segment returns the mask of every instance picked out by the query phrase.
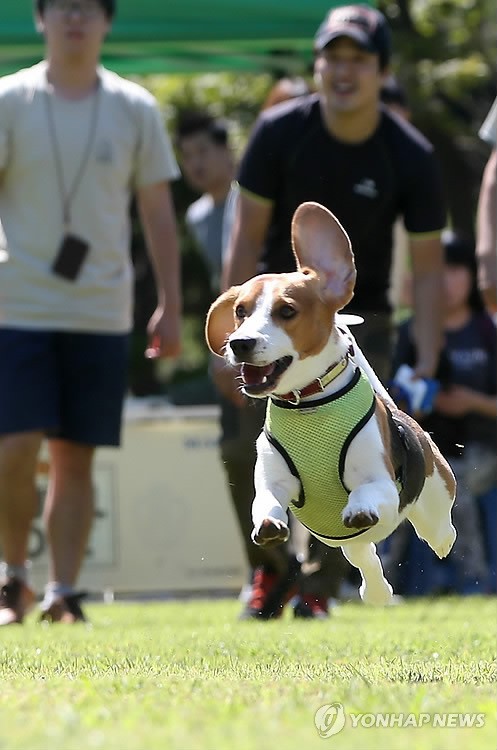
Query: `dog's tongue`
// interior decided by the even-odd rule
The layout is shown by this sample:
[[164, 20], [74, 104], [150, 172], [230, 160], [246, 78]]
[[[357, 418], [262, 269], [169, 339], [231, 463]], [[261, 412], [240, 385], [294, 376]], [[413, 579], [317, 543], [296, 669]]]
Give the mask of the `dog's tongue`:
[[241, 375], [243, 380], [246, 385], [259, 385], [263, 383], [264, 379], [274, 371], [275, 367], [274, 363], [263, 367], [259, 367], [245, 363], [241, 367]]

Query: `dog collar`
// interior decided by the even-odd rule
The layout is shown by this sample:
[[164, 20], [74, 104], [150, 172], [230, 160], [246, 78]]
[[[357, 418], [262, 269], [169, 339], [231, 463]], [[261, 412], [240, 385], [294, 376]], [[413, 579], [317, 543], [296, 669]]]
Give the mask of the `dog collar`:
[[279, 400], [286, 401], [294, 405], [298, 405], [302, 399], [323, 392], [326, 386], [339, 376], [343, 372], [347, 366], [349, 358], [349, 352], [340, 360], [328, 368], [323, 375], [317, 378], [301, 389], [296, 389], [284, 394], [279, 394], [275, 395], [274, 400]]

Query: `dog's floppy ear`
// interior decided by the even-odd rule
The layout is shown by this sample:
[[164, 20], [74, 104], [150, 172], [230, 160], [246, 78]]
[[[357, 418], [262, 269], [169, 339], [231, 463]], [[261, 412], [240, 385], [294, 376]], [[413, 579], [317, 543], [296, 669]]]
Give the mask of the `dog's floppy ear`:
[[238, 296], [240, 286], [234, 286], [229, 289], [218, 297], [212, 304], [208, 312], [205, 327], [205, 337], [210, 350], [216, 354], [223, 356], [225, 346], [227, 339], [234, 329], [235, 325], [233, 307], [234, 303]]
[[338, 219], [326, 208], [317, 202], [305, 202], [298, 207], [294, 214], [292, 222], [292, 245], [298, 268], [309, 267], [316, 271], [325, 284], [325, 290], [336, 302], [339, 309], [345, 306], [352, 298], [356, 277], [356, 272], [351, 244], [348, 236]]

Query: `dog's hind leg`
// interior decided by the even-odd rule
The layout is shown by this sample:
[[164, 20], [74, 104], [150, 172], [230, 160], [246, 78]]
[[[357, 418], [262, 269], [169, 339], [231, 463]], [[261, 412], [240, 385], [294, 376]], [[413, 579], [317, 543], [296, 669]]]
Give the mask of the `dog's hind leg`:
[[385, 606], [392, 602], [393, 591], [391, 586], [384, 577], [382, 565], [374, 543], [366, 543], [357, 542], [347, 544], [342, 546], [342, 550], [344, 555], [350, 563], [360, 571], [362, 578], [362, 582], [359, 592], [362, 600], [366, 603], [378, 606]]
[[451, 519], [451, 511], [455, 496], [455, 484], [446, 481], [446, 476], [442, 477], [436, 469], [433, 474], [427, 478], [423, 489], [418, 499], [406, 509], [406, 515], [420, 538], [427, 542], [439, 558], [444, 558], [450, 551], [456, 538], [456, 532]]

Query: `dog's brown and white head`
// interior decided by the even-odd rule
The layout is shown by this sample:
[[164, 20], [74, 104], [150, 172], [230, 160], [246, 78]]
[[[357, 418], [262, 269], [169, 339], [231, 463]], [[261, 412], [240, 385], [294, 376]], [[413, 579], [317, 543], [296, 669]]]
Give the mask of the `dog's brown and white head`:
[[214, 353], [225, 356], [231, 366], [240, 365], [244, 392], [249, 396], [262, 397], [272, 393], [282, 393], [305, 386], [309, 381], [318, 376], [336, 359], [343, 355], [347, 345], [341, 343], [334, 326], [335, 314], [349, 302], [353, 295], [356, 273], [350, 241], [344, 229], [333, 214], [318, 203], [308, 202], [300, 205], [294, 215], [292, 223], [292, 244], [297, 263], [297, 271], [292, 273], [259, 275], [239, 286], [230, 288], [213, 303], [208, 313], [205, 332], [208, 345]]

